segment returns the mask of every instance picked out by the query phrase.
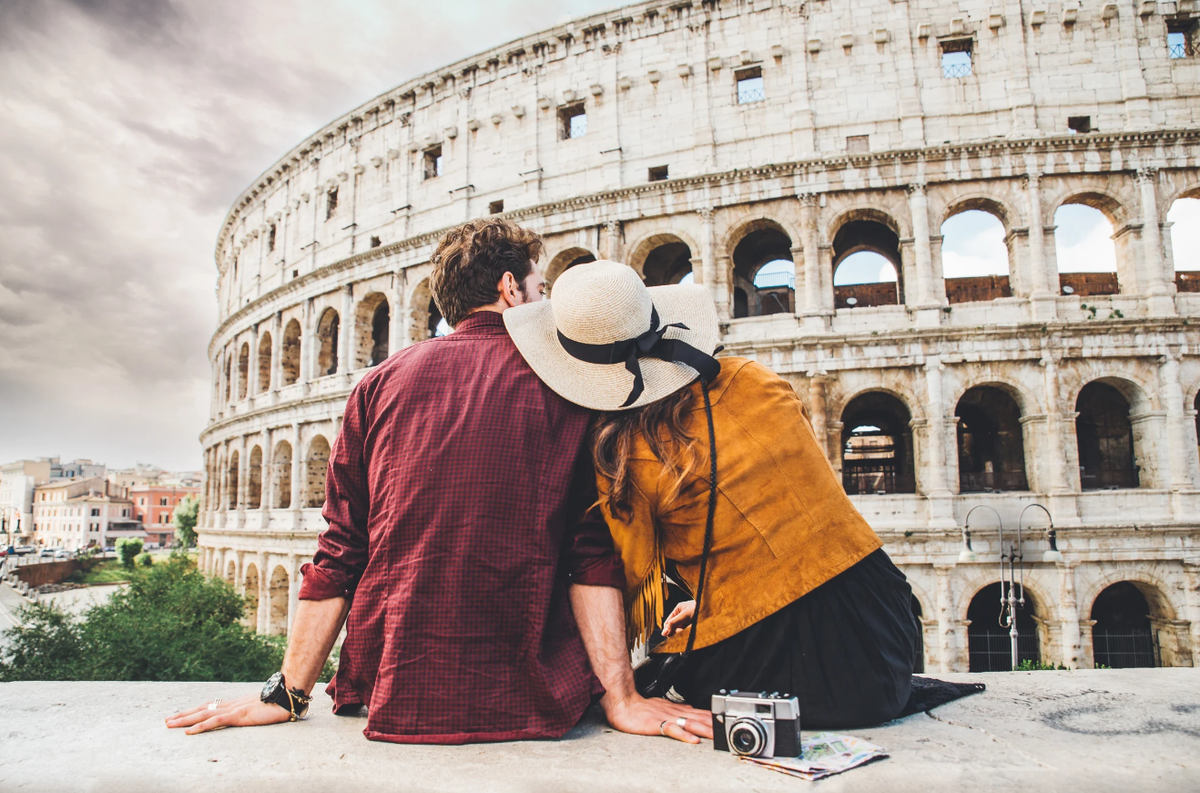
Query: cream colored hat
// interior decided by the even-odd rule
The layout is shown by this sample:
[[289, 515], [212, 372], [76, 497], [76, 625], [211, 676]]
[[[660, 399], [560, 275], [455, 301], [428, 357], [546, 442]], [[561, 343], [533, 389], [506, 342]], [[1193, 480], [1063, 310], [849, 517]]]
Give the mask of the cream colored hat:
[[678, 285], [647, 288], [632, 268], [612, 261], [599, 261], [570, 267], [554, 283], [552, 300], [517, 306], [502, 313], [512, 340], [533, 370], [552, 389], [569, 401], [594, 410], [613, 411], [637, 408], [660, 399], [690, 384], [699, 376], [712, 383], [720, 369], [712, 355], [719, 341], [719, 321], [710, 295], [702, 285]]

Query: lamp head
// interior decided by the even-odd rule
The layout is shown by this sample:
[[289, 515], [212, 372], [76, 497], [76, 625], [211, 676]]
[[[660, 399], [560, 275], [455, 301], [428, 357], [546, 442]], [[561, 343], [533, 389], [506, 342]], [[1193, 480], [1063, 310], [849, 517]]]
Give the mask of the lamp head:
[[1042, 558], [1042, 562], [1057, 564], [1063, 561], [1062, 553], [1057, 550], [1053, 549], [1044, 552]]
[[976, 553], [969, 548], [964, 548], [960, 553], [958, 557], [958, 563], [971, 563], [976, 562], [978, 558]]

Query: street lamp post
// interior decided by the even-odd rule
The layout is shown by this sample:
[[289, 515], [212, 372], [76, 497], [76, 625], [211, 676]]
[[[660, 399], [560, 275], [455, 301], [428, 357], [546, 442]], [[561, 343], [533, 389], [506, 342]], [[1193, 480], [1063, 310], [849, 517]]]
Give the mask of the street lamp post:
[[1025, 606], [1023, 575], [1022, 535], [1020, 521], [1018, 525], [1016, 543], [1006, 547], [1002, 519], [997, 510], [989, 505], [976, 505], [966, 515], [963, 531], [964, 547], [959, 557], [960, 561], [975, 561], [977, 557], [970, 544], [970, 521], [972, 513], [980, 509], [991, 511], [996, 518], [997, 523], [1000, 557], [1000, 609], [999, 622], [1000, 626], [1009, 629], [1011, 660], [1011, 667], [1014, 671], [1018, 665], [1018, 640], [1019, 636], [1016, 620], [1017, 610]]

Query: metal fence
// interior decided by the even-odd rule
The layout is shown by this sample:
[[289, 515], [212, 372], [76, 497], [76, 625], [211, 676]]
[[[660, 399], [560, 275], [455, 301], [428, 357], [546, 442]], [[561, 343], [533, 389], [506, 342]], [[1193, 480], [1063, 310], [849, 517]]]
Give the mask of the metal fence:
[[1082, 490], [1124, 489], [1135, 489], [1139, 487], [1139, 476], [1137, 468], [1131, 469], [1085, 469], [1081, 467], [1080, 476]]
[[972, 67], [970, 62], [964, 63], [944, 63], [943, 68], [944, 78], [964, 78], [972, 74]]
[[846, 460], [843, 471], [843, 485], [847, 495], [915, 493], [915, 475], [910, 473], [897, 473], [894, 465], [853, 465]]
[[[1011, 671], [1011, 642], [1008, 630], [997, 625], [978, 631], [973, 625], [968, 631], [969, 649], [969, 671], [974, 672]], [[1041, 658], [1037, 634], [1030, 633], [1018, 635], [1018, 662], [1027, 660], [1036, 663]]]
[[1097, 626], [1093, 628], [1093, 656], [1095, 664], [1115, 668], [1149, 668], [1161, 666], [1161, 662], [1157, 640], [1152, 631], [1148, 629], [1122, 632], [1105, 630]]
[[795, 273], [781, 272], [758, 274], [754, 280], [756, 288], [763, 289], [786, 287], [795, 290]]
[[1018, 491], [1024, 491], [1029, 490], [1026, 475], [1022, 470], [1012, 472], [982, 472], [976, 473], [960, 472], [960, 492]]
[[1196, 52], [1196, 48], [1190, 39], [1186, 39], [1183, 43], [1174, 44], [1169, 46], [1169, 59], [1176, 59], [1189, 58], [1195, 56]]

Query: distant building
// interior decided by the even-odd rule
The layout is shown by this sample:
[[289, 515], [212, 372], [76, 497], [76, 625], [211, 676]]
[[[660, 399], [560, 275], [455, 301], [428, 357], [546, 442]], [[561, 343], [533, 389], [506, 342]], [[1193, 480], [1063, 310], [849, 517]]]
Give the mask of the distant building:
[[51, 476], [51, 459], [44, 458], [39, 460], [22, 460], [0, 466], [0, 542], [15, 544], [28, 542], [33, 530], [33, 503], [34, 489], [37, 484], [49, 481]]
[[34, 540], [38, 545], [76, 550], [92, 547], [106, 547], [114, 544], [118, 537], [146, 537], [141, 525], [133, 515], [133, 503], [125, 494], [125, 490], [109, 482], [101, 475], [81, 479], [69, 478], [35, 486], [33, 497], [32, 520]]
[[174, 542], [174, 531], [173, 520], [175, 508], [187, 495], [199, 499], [200, 489], [198, 482], [195, 486], [180, 486], [161, 484], [138, 485], [129, 489], [129, 497], [133, 505], [133, 517], [140, 521], [146, 534], [146, 543], [156, 543], [160, 546], [168, 546]]
[[109, 470], [107, 477], [109, 481], [121, 487], [129, 488], [148, 486], [200, 487], [203, 477], [203, 472], [198, 470], [173, 472], [162, 469], [156, 466], [138, 463], [132, 468], [125, 469]]

